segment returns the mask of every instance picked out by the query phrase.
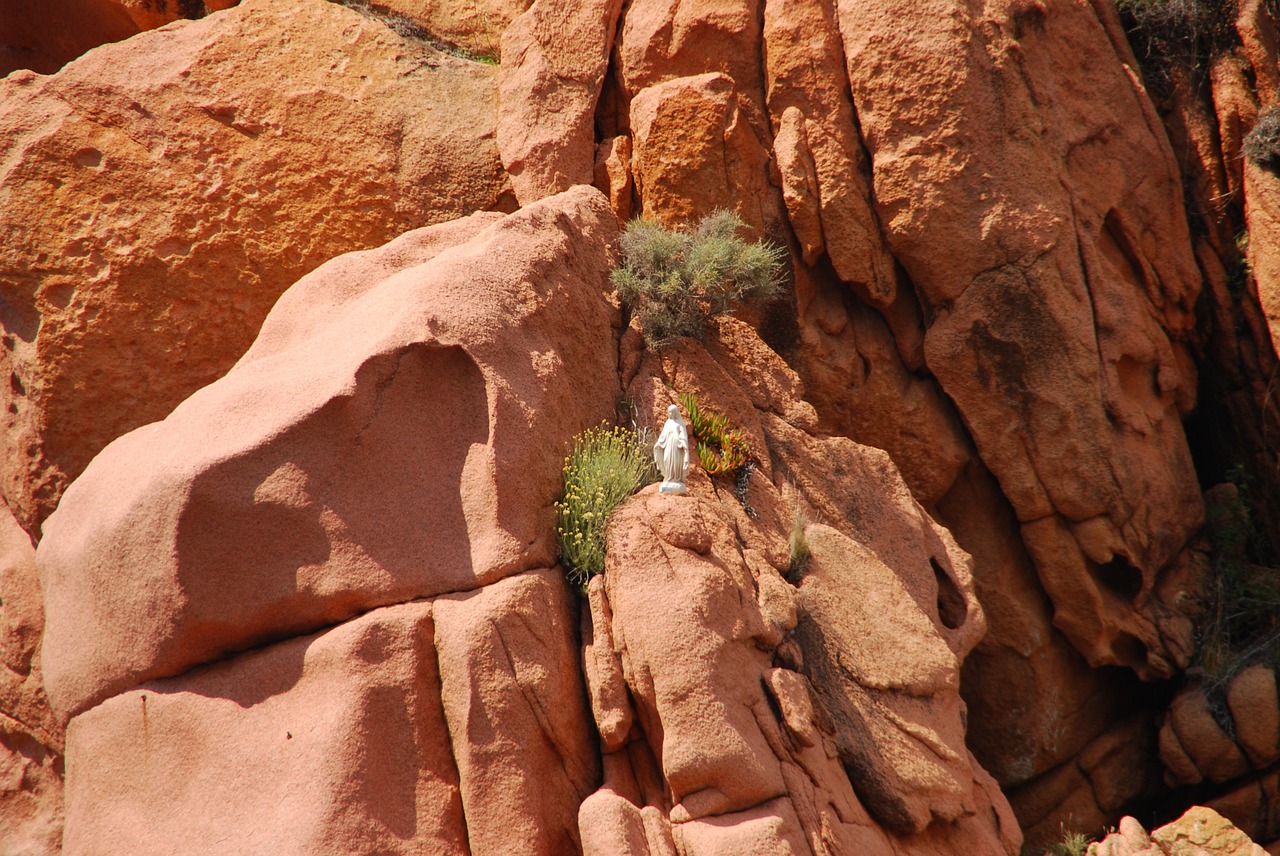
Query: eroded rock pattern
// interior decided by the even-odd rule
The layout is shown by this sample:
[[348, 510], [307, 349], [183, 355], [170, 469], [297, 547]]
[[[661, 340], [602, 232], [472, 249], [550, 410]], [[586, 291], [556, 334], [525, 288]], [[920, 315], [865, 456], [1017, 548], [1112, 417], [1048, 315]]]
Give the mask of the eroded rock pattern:
[[[1149, 85], [1107, 0], [968, 4], [944, 0], [531, 0], [378, 4], [251, 0], [239, 5], [65, 1], [0, 17], [1, 67], [49, 72], [89, 47], [191, 17], [87, 54], [50, 78], [20, 70], [0, 82], [0, 317], [7, 449], [0, 490], [14, 517], [0, 579], [1, 849], [57, 852], [66, 749], [67, 852], [209, 852], [242, 784], [269, 780], [291, 810], [262, 809], [238, 847], [320, 852], [340, 839], [368, 852], [810, 853], [1001, 853], [1056, 840], [1065, 821], [1092, 832], [1170, 786], [1189, 787], [1259, 840], [1278, 836], [1275, 675], [1246, 668], [1218, 693], [1170, 684], [1191, 662], [1209, 564], [1199, 483], [1239, 461], [1275, 473], [1276, 172], [1242, 155], [1247, 134], [1280, 92], [1274, 21], [1262, 0], [1240, 2], [1230, 47]], [[565, 443], [627, 398], [649, 419], [673, 400], [668, 386], [697, 393], [740, 426], [760, 458], [746, 514], [726, 486], [697, 475], [682, 506], [643, 493], [618, 513], [606, 576], [579, 601], [559, 578], [550, 527]], [[655, 355], [604, 297], [619, 219], [641, 214], [678, 227], [721, 207], [791, 250], [790, 295]], [[182, 791], [178, 809], [129, 826], [173, 793], [154, 774], [167, 765], [217, 787]], [[809, 514], [813, 559], [792, 573], [786, 545], [794, 508]], [[380, 782], [370, 759], [412, 756], [414, 774]], [[1280, 500], [1263, 490], [1256, 506], [1264, 533], [1280, 526]], [[150, 739], [156, 767], [132, 766], [128, 749]], [[60, 34], [47, 25], [64, 6], [83, 12]], [[228, 729], [243, 739], [208, 749]]]
[[378, 21], [332, 3], [254, 0], [224, 14], [152, 32], [89, 54], [52, 78], [17, 72], [0, 83], [0, 120], [8, 129], [0, 146], [0, 228], [0, 285], [4, 290], [4, 426], [12, 444], [0, 476], [0, 491], [26, 529], [34, 535], [65, 487], [109, 440], [163, 416], [189, 394], [219, 377], [246, 349], [276, 297], [301, 276], [341, 252], [378, 246], [404, 231], [502, 205], [508, 189], [494, 141], [497, 100], [494, 68], [441, 54], [422, 42], [406, 40]]

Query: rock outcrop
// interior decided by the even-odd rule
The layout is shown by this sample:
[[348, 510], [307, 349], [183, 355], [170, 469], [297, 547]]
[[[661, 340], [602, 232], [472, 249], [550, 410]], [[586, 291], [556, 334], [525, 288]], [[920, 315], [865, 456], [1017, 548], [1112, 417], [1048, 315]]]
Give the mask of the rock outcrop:
[[1266, 852], [1226, 819], [1209, 808], [1195, 806], [1178, 819], [1148, 834], [1133, 817], [1125, 817], [1120, 821], [1119, 828], [1088, 848], [1088, 856], [1210, 856], [1265, 856]]
[[[604, 754], [604, 786], [583, 805], [580, 821], [586, 853], [728, 853], [865, 854], [969, 852], [1016, 853], [1021, 842], [1008, 803], [964, 745], [963, 704], [958, 693], [959, 665], [985, 631], [982, 609], [973, 593], [970, 558], [922, 511], [883, 452], [820, 433], [798, 377], [743, 322], [725, 319], [705, 347], [688, 341], [656, 355], [634, 350], [640, 336], [633, 330], [624, 337], [622, 366], [629, 394], [645, 420], [665, 412], [673, 388], [698, 394], [702, 406], [726, 414], [749, 437], [760, 463], [742, 504], [729, 486], [695, 471], [687, 498], [663, 496], [651, 486], [626, 503], [612, 517], [605, 574], [591, 582], [586, 676]], [[786, 539], [801, 524], [812, 554], [804, 565], [793, 564]], [[610, 830], [631, 830], [630, 838], [609, 837]]]
[[44, 616], [32, 542], [6, 508], [0, 507], [0, 852], [50, 856], [60, 851], [62, 820], [64, 734], [45, 697], [40, 664], [40, 646]]
[[218, 378], [244, 352], [279, 293], [305, 273], [342, 252], [381, 245], [403, 231], [507, 204], [509, 191], [495, 145], [497, 93], [494, 68], [439, 53], [423, 42], [402, 38], [378, 20], [329, 3], [306, 0], [256, 0], [206, 19], [150, 32], [87, 55], [51, 78], [20, 71], [0, 82], [0, 121], [8, 130], [0, 143], [0, 282], [5, 298], [0, 370], [10, 377], [0, 400], [13, 453], [5, 456], [0, 491], [24, 527], [34, 535], [68, 483], [108, 441], [163, 416], [187, 395]]
[[[99, 455], [49, 519], [37, 554], [48, 611], [43, 661], [54, 710], [69, 724], [66, 853], [235, 852], [381, 852], [564, 853], [576, 845], [578, 804], [596, 784], [598, 761], [577, 666], [576, 606], [554, 561], [551, 520], [565, 444], [617, 401], [615, 311], [599, 289], [618, 227], [601, 194], [580, 188], [506, 217], [486, 214], [408, 233], [382, 248], [338, 258], [303, 279], [281, 299], [252, 348], [226, 377], [192, 397], [164, 421], [125, 435]], [[264, 778], [274, 790], [247, 821], [241, 812], [243, 793]], [[232, 816], [245, 824], [236, 843], [215, 844]]]
[[[1214, 39], [1192, 38], [1192, 62], [1145, 43], [1133, 8], [1099, 0], [861, 0], [386, 0], [58, 1], [48, 8], [11, 0], [0, 15], [0, 75], [0, 105], [0, 329], [3, 538], [0, 599], [0, 851], [59, 849], [65, 748], [67, 853], [353, 848], [369, 852], [997, 854], [1044, 847], [1068, 825], [1093, 832], [1148, 808], [1169, 817], [1203, 800], [1259, 840], [1280, 836], [1276, 676], [1244, 661], [1221, 686], [1191, 667], [1222, 546], [1203, 533], [1202, 487], [1247, 471], [1255, 561], [1280, 551], [1280, 407], [1276, 404], [1280, 183], [1249, 135], [1280, 95], [1275, 20], [1262, 0], [1213, 5]], [[660, 421], [674, 389], [693, 392], [741, 428], [759, 460], [741, 503], [730, 485], [695, 474], [686, 499], [639, 495], [617, 512], [606, 574], [577, 599], [556, 569], [552, 522], [565, 444], [630, 401], [635, 419]], [[723, 208], [789, 250], [789, 294], [655, 353], [606, 295], [619, 219], [640, 215], [678, 227]], [[241, 843], [218, 842], [244, 786], [269, 790]], [[787, 545], [798, 512], [813, 556], [793, 568]], [[1114, 848], [1165, 847], [1133, 835]]]

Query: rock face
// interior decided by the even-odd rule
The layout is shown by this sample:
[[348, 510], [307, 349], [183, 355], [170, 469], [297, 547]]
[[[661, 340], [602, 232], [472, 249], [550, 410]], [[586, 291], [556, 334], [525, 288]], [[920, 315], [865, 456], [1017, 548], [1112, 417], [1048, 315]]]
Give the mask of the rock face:
[[423, 43], [404, 39], [376, 20], [333, 4], [298, 0], [254, 0], [226, 13], [148, 33], [87, 55], [51, 78], [20, 72], [0, 82], [0, 122], [10, 129], [0, 146], [0, 237], [6, 249], [0, 264], [5, 329], [0, 367], [10, 378], [3, 391], [4, 430], [14, 446], [0, 473], [0, 491], [26, 529], [34, 535], [65, 487], [109, 440], [164, 415], [190, 393], [219, 377], [244, 352], [279, 293], [305, 273], [341, 252], [380, 245], [405, 230], [505, 204], [507, 189], [494, 142], [497, 95], [493, 68], [440, 54]]
[[[617, 225], [598, 193], [580, 188], [555, 206], [534, 206], [502, 221], [489, 214], [408, 234], [375, 252], [336, 260], [303, 280], [275, 308], [254, 345], [229, 374], [187, 401], [164, 421], [127, 434], [98, 456], [46, 523], [38, 557], [50, 620], [45, 627], [45, 680], [55, 709], [64, 720], [145, 679], [173, 675], [226, 653], [337, 622], [374, 606], [476, 588], [522, 569], [549, 566], [554, 560], [550, 522], [565, 441], [614, 406], [614, 354], [598, 344], [609, 339], [614, 312], [598, 290]], [[111, 585], [125, 567], [136, 585]]]
[[0, 17], [0, 78], [18, 69], [27, 69], [44, 74], [54, 73], [66, 63], [93, 48], [106, 43], [120, 41], [139, 32], [139, 28], [120, 4], [110, 0], [5, 0]]
[[[117, 695], [71, 722], [67, 750], [76, 761], [67, 778], [68, 819], [63, 853], [254, 853], [266, 848], [285, 853], [566, 853], [575, 848], [577, 806], [596, 778], [594, 747], [584, 739], [586, 711], [574, 669], [573, 607], [559, 570], [516, 575], [477, 592], [377, 609], [321, 634], [293, 639]], [[501, 721], [500, 739], [484, 742], [474, 735]], [[245, 788], [251, 782], [255, 793], [246, 805]], [[231, 829], [241, 832], [236, 841], [224, 840]], [[469, 748], [453, 756], [450, 745]]]
[[44, 617], [32, 543], [8, 510], [0, 507], [0, 852], [41, 856], [58, 853], [62, 827], [62, 786], [64, 735], [45, 698], [40, 665], [40, 643]]
[[[694, 471], [688, 497], [666, 497], [650, 487], [622, 506], [611, 519], [605, 575], [590, 584], [591, 622], [585, 675], [604, 747], [604, 787], [584, 803], [579, 818], [586, 853], [841, 853], [1017, 853], [1021, 840], [1006, 799], [964, 747], [958, 666], [985, 630], [981, 608], [973, 594], [970, 558], [918, 507], [885, 454], [847, 440], [814, 434], [815, 414], [803, 400], [799, 378], [741, 321], [724, 320], [706, 345], [675, 344], [659, 357], [628, 350], [640, 339], [633, 329], [624, 340], [623, 370], [630, 397], [649, 421], [664, 413], [673, 388], [697, 393], [703, 406], [727, 414], [746, 433], [761, 463], [747, 493], [752, 517], [727, 488]], [[803, 527], [813, 555], [803, 567], [791, 565], [787, 545], [794, 511], [830, 522]]]
[[[1201, 479], [1244, 465], [1260, 548], [1280, 555], [1277, 186], [1246, 141], [1280, 93], [1275, 23], [1262, 0], [1240, 0], [1209, 53], [1189, 65], [1134, 53], [1132, 9], [1100, 0], [9, 0], [0, 11], [0, 852], [228, 852], [217, 833], [245, 789], [263, 789], [243, 851], [996, 854], [1057, 840], [1064, 823], [1096, 832], [1140, 805], [1174, 814], [1194, 793], [1259, 840], [1280, 835], [1276, 677], [1263, 665], [1218, 688], [1185, 677], [1217, 562], [1202, 534]], [[624, 404], [659, 423], [673, 390], [695, 392], [748, 437], [759, 460], [742, 505], [730, 485], [694, 473], [690, 497], [640, 495], [617, 512], [606, 575], [576, 600], [554, 567], [553, 504], [569, 439]], [[606, 294], [620, 218], [641, 215], [681, 227], [715, 208], [790, 251], [788, 297], [711, 324], [704, 341], [649, 351]], [[174, 794], [167, 771], [215, 784]], [[797, 532], [813, 555], [794, 567], [787, 542]]]
[[[124, 436], [99, 456], [49, 520], [38, 553], [49, 616], [43, 657], [54, 710], [70, 721], [66, 853], [229, 852], [215, 833], [236, 819], [240, 851], [379, 852], [565, 853], [577, 847], [577, 806], [596, 784], [599, 764], [577, 665], [576, 605], [552, 559], [551, 516], [565, 443], [617, 400], [616, 351], [609, 347], [617, 314], [599, 291], [617, 226], [602, 195], [580, 187], [507, 217], [485, 214], [411, 232], [377, 250], [340, 257], [302, 280], [282, 298], [253, 347], [226, 377], [185, 402], [166, 420]], [[243, 793], [271, 780], [252, 818], [242, 813]], [[91, 615], [87, 623], [61, 623], [58, 616]]]

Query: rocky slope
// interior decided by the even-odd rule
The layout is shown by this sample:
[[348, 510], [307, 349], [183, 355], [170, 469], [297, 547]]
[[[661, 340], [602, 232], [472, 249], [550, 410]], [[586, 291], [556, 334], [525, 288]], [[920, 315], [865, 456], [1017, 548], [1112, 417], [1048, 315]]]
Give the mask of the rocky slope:
[[[1274, 19], [1261, 2], [1243, 1], [1203, 63], [1183, 66], [1129, 45], [1135, 21], [1106, 1], [619, 0], [343, 5], [317, 0], [249, 0], [224, 10], [85, 3], [81, 40], [56, 42], [44, 14], [20, 7], [4, 37], [16, 71], [0, 81], [0, 360], [8, 374], [0, 493], [8, 509], [0, 609], [4, 848], [33, 853], [183, 852], [1014, 853], [1056, 840], [1064, 823], [1094, 833], [1131, 810], [1151, 822], [1207, 800], [1261, 842], [1278, 837], [1275, 678], [1267, 666], [1203, 676], [1204, 612], [1225, 565], [1200, 491], [1244, 466], [1259, 540], [1280, 539], [1274, 407], [1277, 173], [1239, 152], [1280, 89]], [[746, 513], [727, 485], [695, 473], [688, 498], [637, 495], [612, 520], [607, 571], [580, 599], [556, 567], [552, 514], [566, 444], [628, 400], [641, 424], [658, 425], [675, 390], [693, 392], [744, 430], [759, 459]], [[679, 226], [721, 207], [790, 250], [789, 295], [656, 352], [608, 297], [620, 221], [637, 214]], [[814, 552], [802, 574], [790, 568], [786, 539], [799, 512]]]

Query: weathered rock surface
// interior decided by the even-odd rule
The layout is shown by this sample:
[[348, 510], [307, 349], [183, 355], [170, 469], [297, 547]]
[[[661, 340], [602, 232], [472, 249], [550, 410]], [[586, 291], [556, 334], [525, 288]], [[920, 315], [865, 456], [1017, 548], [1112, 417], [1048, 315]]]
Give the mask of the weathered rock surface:
[[[1211, 704], [1186, 693], [1160, 718], [1165, 693], [1137, 686], [1187, 666], [1205, 569], [1196, 465], [1206, 479], [1243, 460], [1265, 480], [1278, 471], [1275, 343], [1264, 310], [1274, 289], [1275, 175], [1239, 158], [1245, 135], [1277, 93], [1276, 36], [1267, 3], [1240, 2], [1235, 45], [1147, 91], [1112, 3], [794, 0], [390, 1], [365, 14], [315, 0], [250, 0], [241, 8], [104, 47], [47, 80], [22, 73], [0, 82], [0, 302], [8, 450], [0, 491], [32, 535], [68, 482], [108, 440], [163, 414], [238, 358], [278, 292], [325, 260], [414, 228], [595, 183], [619, 218], [636, 212], [676, 225], [725, 207], [793, 251], [794, 298], [717, 325], [707, 343], [644, 353], [633, 328], [621, 343], [626, 392], [646, 416], [669, 403], [668, 382], [725, 411], [762, 453], [745, 514], [725, 486], [694, 477], [691, 520], [627, 511], [630, 564], [592, 587], [579, 615], [554, 585], [548, 523], [563, 440], [615, 407], [613, 310], [600, 301], [613, 227], [602, 200], [575, 189], [594, 226], [535, 206], [520, 225], [480, 215], [337, 260], [287, 293], [251, 351], [229, 376], [100, 456], [48, 525], [50, 691], [74, 727], [135, 693], [244, 664], [340, 621], [332, 635], [412, 598], [441, 663], [443, 720], [472, 850], [584, 850], [596, 853], [1000, 853], [1017, 843], [1002, 786], [1034, 850], [1058, 836], [1063, 819], [1101, 829], [1172, 781], [1186, 783], [1261, 841], [1280, 834], [1274, 675], [1251, 668]], [[59, 726], [23, 664], [39, 624], [29, 575], [2, 578], [0, 712], [47, 725], [38, 750], [4, 737], [24, 781], [3, 813], [32, 840], [56, 841]], [[392, 34], [398, 14], [447, 43], [503, 61], [497, 72]], [[407, 298], [423, 265], [450, 279], [451, 322]], [[806, 575], [785, 573], [793, 507], [807, 510], [815, 553]], [[544, 715], [562, 697], [582, 708], [584, 673], [604, 771], [601, 787], [583, 724]], [[127, 2], [136, 28], [194, 14], [194, 4]], [[493, 275], [514, 287], [495, 314], [462, 311]], [[1280, 490], [1255, 493], [1263, 532], [1280, 528]], [[343, 743], [315, 776], [343, 776], [359, 752]], [[70, 43], [111, 24], [89, 15], [65, 28]], [[527, 278], [503, 233], [544, 261]], [[564, 288], [560, 297], [529, 300], [522, 280]], [[559, 621], [556, 640], [537, 634], [543, 612]], [[564, 779], [539, 789], [533, 767]]]
[[71, 721], [68, 738], [67, 824], [63, 851], [68, 854], [264, 852], [300, 853], [468, 853], [458, 768], [439, 737], [445, 730], [430, 603], [381, 608], [322, 634], [301, 637], [122, 693]]
[[[1023, 525], [1023, 535], [1055, 607], [1055, 622], [1094, 665], [1124, 663], [1145, 675], [1166, 676], [1185, 663], [1182, 640], [1164, 638], [1151, 588], [1201, 521], [1202, 511], [1180, 418], [1194, 396], [1195, 370], [1176, 339], [1189, 330], [1199, 282], [1183, 218], [1167, 202], [1178, 197], [1178, 170], [1139, 88], [1133, 85], [1093, 8], [1079, 3], [1008, 9], [980, 30], [946, 0], [923, 12], [918, 5], [889, 0], [869, 7], [841, 3], [840, 21], [854, 101], [872, 160], [877, 209], [890, 249], [910, 276], [930, 318], [925, 339], [926, 362], [964, 418], [985, 463], [999, 481]], [[1040, 131], [1010, 137], [992, 113]], [[1044, 84], [1058, 78], [1074, 81], [1071, 98]], [[926, 23], [918, 28], [898, 26], [908, 13]], [[911, 67], [913, 75], [884, 74], [884, 70]]]
[[1133, 817], [1125, 817], [1120, 821], [1119, 828], [1088, 848], [1088, 856], [1265, 856], [1266, 851], [1225, 818], [1209, 808], [1196, 805], [1175, 821], [1157, 829], [1149, 835]]
[[511, 577], [477, 592], [379, 609], [320, 634], [297, 638], [120, 694], [73, 720], [69, 730], [68, 818], [64, 854], [298, 853], [562, 854], [575, 849], [577, 805], [596, 780], [594, 745], [587, 740], [580, 682], [571, 666], [576, 651], [570, 594], [558, 569]]
[[93, 52], [48, 79], [22, 71], [0, 82], [0, 194], [0, 291], [4, 298], [0, 371], [9, 376], [0, 399], [10, 449], [0, 473], [0, 491], [24, 527], [34, 535], [67, 484], [107, 442], [137, 426], [161, 418], [186, 396], [217, 378], [245, 351], [278, 294], [304, 274], [339, 253], [379, 245], [406, 230], [506, 204], [509, 192], [494, 143], [497, 97], [494, 68], [440, 54], [421, 42], [403, 39], [377, 20], [334, 4], [299, 0], [256, 0], [204, 20], [166, 27]]
[[252, 348], [223, 379], [192, 396], [164, 421], [125, 435], [97, 457], [47, 522], [37, 556], [49, 615], [44, 638], [45, 681], [55, 709], [64, 719], [147, 679], [172, 675], [230, 652], [328, 625], [375, 606], [476, 588], [518, 571], [553, 563], [552, 520], [564, 445], [616, 403], [615, 351], [607, 346], [617, 314], [600, 292], [617, 226], [602, 195], [580, 188], [507, 217], [488, 214], [407, 234], [376, 251], [342, 257], [305, 278], [279, 302]]
[[646, 215], [672, 226], [696, 222], [703, 213], [719, 209], [735, 210], [748, 225], [759, 231], [776, 220], [775, 192], [768, 182], [769, 146], [759, 118], [750, 101], [740, 94], [733, 79], [716, 72], [665, 81], [643, 89], [631, 101], [630, 123], [634, 133], [632, 165], [637, 194]]
[[58, 853], [62, 822], [62, 776], [64, 735], [54, 717], [44, 693], [39, 654], [44, 617], [35, 565], [35, 551], [29, 538], [6, 508], [0, 507], [0, 852], [41, 856]]
[[545, 0], [536, 0], [503, 33], [500, 118], [497, 127], [497, 140], [503, 163], [521, 205], [563, 191], [576, 184], [590, 184], [594, 178], [595, 156], [594, 115], [603, 82], [622, 0], [598, 0], [574, 4]]
[[532, 0], [467, 0], [463, 2], [439, 2], [435, 0], [386, 0], [371, 5], [376, 9], [403, 16], [420, 25], [436, 40], [471, 53], [483, 59], [496, 61], [500, 55], [502, 35], [513, 20], [530, 6]]
[[[622, 369], [641, 414], [661, 414], [671, 399], [668, 385], [698, 394], [702, 405], [727, 414], [747, 434], [761, 461], [746, 497], [758, 516], [749, 516], [729, 489], [694, 471], [688, 497], [665, 497], [650, 486], [618, 509], [611, 521], [604, 582], [590, 585], [593, 639], [609, 638], [629, 694], [606, 691], [614, 673], [598, 666], [586, 669], [594, 715], [606, 747], [616, 746], [616, 722], [633, 721], [631, 741], [605, 757], [604, 787], [584, 804], [579, 820], [587, 853], [661, 853], [668, 835], [680, 853], [1016, 853], [1021, 839], [1004, 797], [964, 747], [958, 666], [985, 630], [980, 606], [973, 595], [969, 559], [920, 509], [884, 453], [838, 438], [818, 436], [798, 378], [744, 323], [725, 318], [706, 345], [678, 342], [658, 356], [630, 350], [638, 336], [624, 337]], [[804, 527], [813, 554], [806, 568], [790, 568], [786, 543], [792, 522], [789, 504], [831, 523]], [[650, 809], [658, 813], [658, 833], [644, 820]], [[664, 788], [645, 783], [658, 771]]]

